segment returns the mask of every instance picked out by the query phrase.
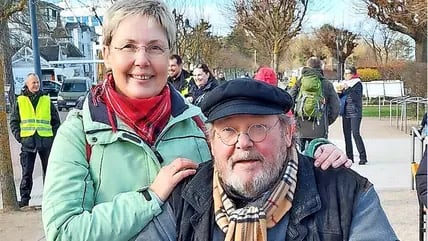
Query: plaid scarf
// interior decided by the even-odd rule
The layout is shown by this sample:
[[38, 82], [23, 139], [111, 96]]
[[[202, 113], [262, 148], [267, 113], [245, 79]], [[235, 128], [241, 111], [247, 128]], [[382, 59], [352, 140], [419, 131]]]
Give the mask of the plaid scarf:
[[267, 228], [273, 228], [291, 208], [297, 179], [298, 160], [296, 150], [292, 147], [289, 152], [288, 159], [283, 176], [266, 201], [262, 208], [252, 206], [248, 206], [238, 209], [236, 209], [234, 204], [227, 196], [220, 183], [218, 171], [214, 168], [213, 187], [214, 207], [216, 223], [225, 234], [225, 241], [246, 241], [248, 240], [267, 241]]
[[153, 97], [141, 99], [133, 99], [118, 93], [115, 89], [114, 79], [112, 74], [108, 74], [106, 80], [96, 86], [92, 90], [92, 100], [95, 105], [99, 102], [105, 103], [107, 107], [109, 121], [112, 127], [114, 133], [117, 129], [117, 128], [113, 113], [117, 116], [130, 127], [145, 141], [150, 145], [153, 145], [157, 137], [166, 125], [169, 119], [171, 112], [171, 104], [170, 91], [168, 85], [166, 85], [159, 95]]

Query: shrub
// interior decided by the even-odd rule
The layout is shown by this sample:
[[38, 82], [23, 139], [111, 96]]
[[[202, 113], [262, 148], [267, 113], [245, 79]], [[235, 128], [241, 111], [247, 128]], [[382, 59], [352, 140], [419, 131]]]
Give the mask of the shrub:
[[362, 69], [358, 69], [358, 71], [357, 71], [360, 76], [360, 78], [362, 81], [366, 81], [379, 80], [381, 79], [381, 74], [377, 69], [369, 68], [360, 68]]

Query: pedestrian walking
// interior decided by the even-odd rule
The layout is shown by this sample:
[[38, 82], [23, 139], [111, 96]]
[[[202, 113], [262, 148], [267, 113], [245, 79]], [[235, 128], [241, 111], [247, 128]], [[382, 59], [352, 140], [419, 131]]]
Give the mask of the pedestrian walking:
[[51, 101], [49, 96], [44, 94], [40, 89], [40, 81], [38, 75], [33, 73], [29, 73], [26, 78], [24, 87], [20, 96], [18, 96], [16, 103], [10, 116], [10, 124], [11, 130], [15, 138], [21, 145], [20, 161], [22, 172], [22, 177], [20, 185], [20, 196], [19, 207], [28, 206], [31, 198], [31, 194], [33, 183], [33, 173], [37, 152], [40, 158], [43, 174], [43, 182], [45, 179], [49, 157], [53, 141], [60, 124], [60, 119], [56, 108]]
[[309, 142], [316, 138], [328, 138], [329, 127], [338, 118], [340, 103], [337, 94], [331, 82], [324, 78], [323, 73], [323, 63], [318, 57], [312, 57], [307, 60], [306, 67], [302, 68], [301, 76], [293, 87], [289, 91], [290, 94], [295, 102], [294, 114], [296, 117], [296, 123], [300, 148], [302, 152], [306, 147]]

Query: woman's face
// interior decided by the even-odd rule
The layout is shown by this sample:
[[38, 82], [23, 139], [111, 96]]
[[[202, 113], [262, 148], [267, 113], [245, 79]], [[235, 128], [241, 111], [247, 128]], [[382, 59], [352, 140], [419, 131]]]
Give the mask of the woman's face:
[[152, 19], [144, 16], [135, 15], [124, 18], [112, 35], [112, 39], [109, 46], [103, 46], [103, 54], [106, 66], [111, 69], [115, 83], [116, 91], [130, 98], [149, 98], [159, 94], [166, 84], [168, 72], [168, 56], [169, 54], [167, 36], [161, 25]]
[[199, 89], [202, 86], [206, 85], [208, 81], [209, 77], [209, 73], [205, 73], [202, 68], [195, 68], [193, 71], [193, 73], [195, 77], [195, 83], [198, 87]]
[[350, 80], [352, 78], [352, 74], [350, 73], [345, 73], [344, 76], [345, 81], [346, 80]]

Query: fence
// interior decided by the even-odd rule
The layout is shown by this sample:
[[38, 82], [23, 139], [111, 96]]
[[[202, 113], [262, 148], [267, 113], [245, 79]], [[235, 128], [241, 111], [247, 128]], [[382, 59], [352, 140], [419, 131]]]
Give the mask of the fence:
[[[408, 108], [412, 105], [416, 106], [416, 123], [419, 123], [419, 116], [423, 113], [427, 111], [428, 102], [427, 98], [419, 97], [414, 97], [405, 96], [396, 98], [390, 100], [390, 126], [392, 126], [393, 120], [393, 105], [394, 105], [396, 121], [396, 128], [397, 128], [403, 131], [408, 131]], [[421, 112], [422, 107], [424, 108], [424, 112]]]

